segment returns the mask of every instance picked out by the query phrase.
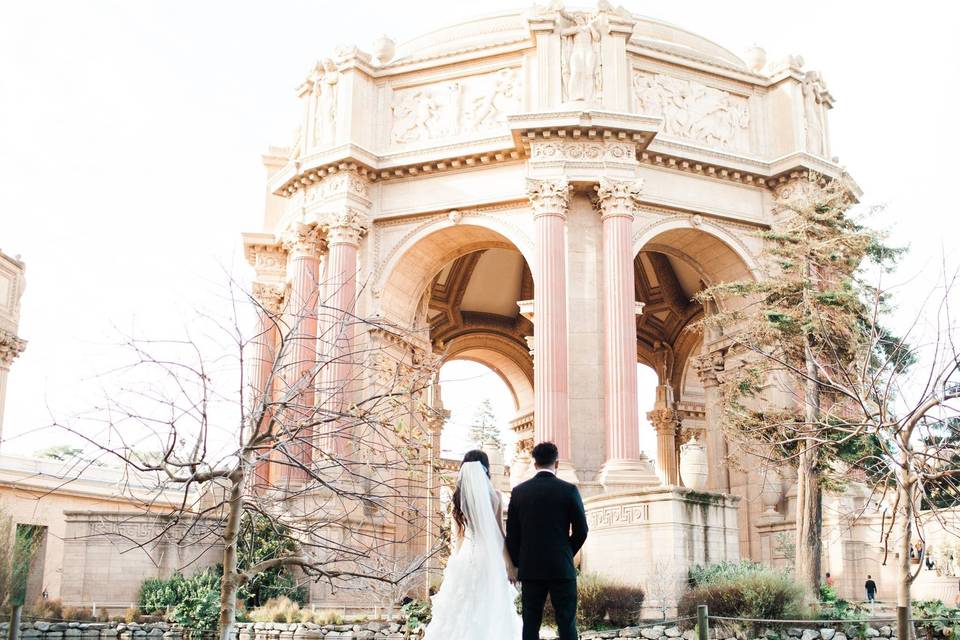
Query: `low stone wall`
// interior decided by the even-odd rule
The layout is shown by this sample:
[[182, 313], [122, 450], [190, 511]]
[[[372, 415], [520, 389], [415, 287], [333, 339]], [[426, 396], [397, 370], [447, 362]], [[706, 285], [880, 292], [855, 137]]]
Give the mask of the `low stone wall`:
[[[756, 633], [749, 627], [718, 626], [711, 624], [710, 637], [714, 640], [742, 640], [746, 638], [760, 638], [768, 640], [853, 640], [857, 638], [895, 638], [895, 626], [882, 624], [876, 625], [868, 625], [862, 630], [858, 624], [847, 621], [811, 621], [811, 626], [805, 627], [791, 626], [778, 629], [770, 627], [759, 626]], [[585, 631], [580, 634], [581, 640], [606, 640], [616, 638], [642, 638], [646, 640], [696, 640], [696, 632], [692, 629], [683, 631], [677, 626], [659, 626], [629, 627], [617, 630], [595, 631]], [[924, 635], [918, 632], [919, 638]]]
[[[38, 621], [21, 624], [21, 638], [26, 640], [198, 640], [217, 637], [215, 631], [199, 632], [166, 623], [103, 623]], [[331, 625], [308, 623], [237, 623], [237, 640], [313, 640], [321, 638], [337, 638], [343, 640], [398, 640], [411, 637], [403, 624], [397, 622], [370, 621], [362, 623]], [[761, 627], [756, 634], [728, 627], [711, 627], [712, 640], [741, 640], [754, 637], [769, 640], [852, 640], [856, 638], [879, 639], [895, 637], [895, 628], [889, 625], [867, 626], [864, 633], [857, 625], [844, 621], [821, 621], [814, 627], [789, 627], [778, 629]], [[630, 627], [614, 630], [580, 632], [580, 640], [605, 640], [617, 638], [641, 638], [645, 640], [696, 640], [694, 629], [681, 630], [678, 626], [656, 626]], [[4, 622], [0, 624], [0, 636], [6, 637], [9, 624]], [[546, 629], [541, 638], [556, 638]]]

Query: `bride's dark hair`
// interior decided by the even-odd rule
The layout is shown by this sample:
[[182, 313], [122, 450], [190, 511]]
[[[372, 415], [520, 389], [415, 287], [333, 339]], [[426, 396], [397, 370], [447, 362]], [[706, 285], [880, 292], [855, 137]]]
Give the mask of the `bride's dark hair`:
[[[466, 518], [461, 507], [461, 490], [458, 482], [458, 485], [453, 495], [453, 508], [452, 515], [461, 533], [465, 530], [466, 522]], [[467, 452], [461, 463], [461, 467], [464, 463], [477, 461], [481, 463], [485, 470], [488, 477], [490, 476], [490, 467], [488, 455], [481, 450], [476, 449]]]

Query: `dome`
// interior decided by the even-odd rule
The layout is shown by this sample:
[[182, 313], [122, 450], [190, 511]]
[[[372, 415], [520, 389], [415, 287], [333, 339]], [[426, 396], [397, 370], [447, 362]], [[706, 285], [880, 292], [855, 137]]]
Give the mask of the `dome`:
[[[480, 16], [434, 30], [405, 42], [399, 45], [395, 63], [399, 63], [491, 47], [526, 40], [530, 38], [527, 23], [528, 11], [515, 10]], [[636, 23], [630, 40], [632, 44], [671, 54], [744, 70], [747, 66], [739, 57], [721, 45], [686, 30], [656, 19], [630, 14]], [[593, 10], [570, 7], [570, 11]]]

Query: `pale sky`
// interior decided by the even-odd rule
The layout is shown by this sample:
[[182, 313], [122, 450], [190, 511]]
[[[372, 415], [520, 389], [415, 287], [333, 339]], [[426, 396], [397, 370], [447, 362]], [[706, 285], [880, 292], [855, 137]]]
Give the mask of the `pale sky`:
[[[106, 344], [131, 331], [154, 336], [179, 335], [196, 308], [216, 308], [228, 273], [245, 274], [239, 233], [261, 228], [264, 178], [260, 155], [270, 144], [288, 145], [300, 111], [293, 91], [315, 61], [345, 42], [367, 49], [381, 32], [401, 41], [477, 13], [527, 7], [527, 2], [507, 0], [371, 2], [135, 1], [7, 1], [0, 4], [0, 248], [27, 261], [27, 284], [19, 334], [30, 343], [11, 371], [4, 431], [4, 452], [30, 452], [54, 443], [29, 431], [50, 421], [48, 407], [57, 415], [95, 402], [76, 381], [114, 363]], [[739, 52], [756, 42], [775, 60], [789, 53], [801, 53], [810, 69], [820, 70], [837, 102], [830, 119], [833, 149], [864, 189], [864, 203], [888, 205], [881, 222], [892, 229], [894, 242], [913, 247], [896, 278], [906, 284], [896, 321], [909, 322], [942, 254], [956, 251], [960, 229], [952, 152], [960, 148], [956, 110], [960, 100], [960, 23], [954, 3], [927, 1], [906, 2], [768, 1], [625, 0], [627, 9], [674, 23]], [[488, 393], [503, 398], [491, 381]]]

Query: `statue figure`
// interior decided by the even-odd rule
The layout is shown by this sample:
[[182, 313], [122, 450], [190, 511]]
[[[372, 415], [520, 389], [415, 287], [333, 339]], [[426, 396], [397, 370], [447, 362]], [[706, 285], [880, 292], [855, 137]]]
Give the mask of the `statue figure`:
[[819, 81], [819, 76], [815, 71], [810, 71], [805, 74], [802, 85], [806, 139], [806, 150], [810, 153], [817, 155], [823, 155], [824, 151], [823, 144], [823, 132], [822, 113], [817, 88]]
[[562, 68], [562, 85], [564, 90], [565, 100], [593, 103], [602, 85], [599, 47], [602, 34], [608, 27], [605, 16], [601, 11], [591, 16], [585, 13], [570, 13], [561, 8], [558, 13], [569, 24], [560, 31], [563, 45]]
[[505, 114], [515, 105], [515, 91], [516, 75], [514, 69], [506, 68], [498, 71], [494, 77], [492, 90], [484, 93], [474, 98], [474, 102], [470, 115], [470, 126], [475, 130], [503, 123]]

